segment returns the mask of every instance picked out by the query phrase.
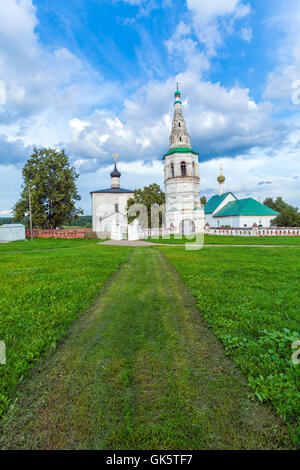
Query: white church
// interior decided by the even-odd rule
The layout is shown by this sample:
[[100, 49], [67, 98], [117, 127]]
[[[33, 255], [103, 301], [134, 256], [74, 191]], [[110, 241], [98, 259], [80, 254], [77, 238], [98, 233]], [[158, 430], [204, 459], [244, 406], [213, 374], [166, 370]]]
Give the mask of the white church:
[[[212, 228], [225, 227], [240, 228], [257, 226], [264, 227], [270, 227], [272, 220], [279, 214], [252, 198], [239, 199], [231, 192], [224, 193], [224, 186], [225, 178], [222, 172], [217, 179], [219, 184], [219, 193], [211, 197], [204, 207], [200, 203], [199, 154], [192, 149], [190, 139], [182, 112], [181, 92], [177, 89], [175, 93], [174, 114], [169, 151], [163, 156], [164, 166], [164, 181], [166, 197], [166, 209], [165, 220], [166, 228], [173, 233], [183, 234], [202, 233], [207, 225]], [[128, 199], [134, 195], [132, 190], [121, 188], [120, 181], [121, 175], [117, 168], [116, 157], [115, 153], [115, 167], [111, 174], [111, 188], [91, 192], [92, 200], [93, 232], [111, 232], [113, 226], [127, 226], [127, 219], [126, 208]]]

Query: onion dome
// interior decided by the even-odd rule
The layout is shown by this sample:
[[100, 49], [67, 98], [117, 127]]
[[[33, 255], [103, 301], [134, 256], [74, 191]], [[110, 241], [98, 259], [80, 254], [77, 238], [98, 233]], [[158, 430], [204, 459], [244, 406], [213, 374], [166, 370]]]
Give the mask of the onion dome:
[[114, 178], [119, 178], [121, 177], [121, 173], [117, 170], [116, 162], [115, 165], [115, 167], [113, 171], [110, 174], [111, 177]]
[[217, 182], [218, 180], [219, 184], [223, 184], [224, 183], [226, 179], [224, 175], [223, 176], [223, 172], [222, 163], [220, 165], [220, 174], [217, 179]]
[[226, 178], [225, 177], [223, 174], [219, 174], [221, 175], [217, 178], [217, 181], [221, 184], [223, 184], [224, 183]]

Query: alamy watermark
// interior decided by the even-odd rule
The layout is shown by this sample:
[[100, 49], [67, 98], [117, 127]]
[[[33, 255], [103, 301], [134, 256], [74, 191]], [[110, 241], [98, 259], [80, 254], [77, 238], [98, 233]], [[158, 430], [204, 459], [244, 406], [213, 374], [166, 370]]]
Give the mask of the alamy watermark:
[[4, 82], [5, 81], [0, 80], [0, 105], [5, 105], [6, 103], [6, 86]]
[[300, 364], [300, 340], [299, 340], [292, 342], [292, 349], [293, 349], [297, 350], [294, 352], [292, 356], [292, 360], [293, 364], [298, 365]]
[[292, 103], [296, 105], [299, 105], [300, 103], [300, 80], [295, 80], [292, 84], [292, 89], [296, 90], [292, 93]]
[[170, 210], [166, 212], [166, 204], [152, 204], [150, 208], [140, 203], [134, 203], [127, 210], [119, 211], [118, 203], [115, 214], [108, 212], [103, 214], [103, 208], [96, 214], [97, 224], [96, 232], [99, 239], [109, 235], [114, 240], [124, 240], [128, 235], [128, 241], [148, 239], [155, 241], [163, 240], [165, 243], [172, 238], [172, 244], [176, 244], [176, 241], [188, 250], [201, 250], [204, 245], [204, 213], [202, 205], [195, 205], [194, 209], [187, 209], [178, 205]]
[[0, 365], [5, 365], [6, 363], [6, 346], [4, 342], [2, 341], [0, 341]]

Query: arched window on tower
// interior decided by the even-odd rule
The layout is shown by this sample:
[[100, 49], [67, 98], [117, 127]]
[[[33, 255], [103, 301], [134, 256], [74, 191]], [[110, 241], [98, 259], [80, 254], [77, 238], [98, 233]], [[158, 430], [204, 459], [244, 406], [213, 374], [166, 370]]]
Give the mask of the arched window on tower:
[[195, 176], [195, 164], [196, 163], [192, 162], [192, 168], [193, 176]]
[[175, 176], [174, 168], [174, 164], [172, 162], [171, 165], [171, 174], [173, 179]]
[[182, 138], [180, 136], [180, 141], [182, 141]]
[[186, 162], [181, 162], [181, 176], [186, 176]]
[[181, 127], [181, 123], [179, 121], [178, 126], [179, 127]]

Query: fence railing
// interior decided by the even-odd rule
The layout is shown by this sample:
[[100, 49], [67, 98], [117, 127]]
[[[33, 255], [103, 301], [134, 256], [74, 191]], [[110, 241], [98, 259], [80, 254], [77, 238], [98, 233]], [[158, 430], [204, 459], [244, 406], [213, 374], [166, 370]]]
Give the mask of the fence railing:
[[223, 236], [221, 235], [236, 236], [268, 236], [300, 236], [300, 228], [288, 227], [275, 227], [265, 228], [261, 227], [243, 228], [217, 228], [205, 227], [205, 233], [211, 235], [218, 235]]

